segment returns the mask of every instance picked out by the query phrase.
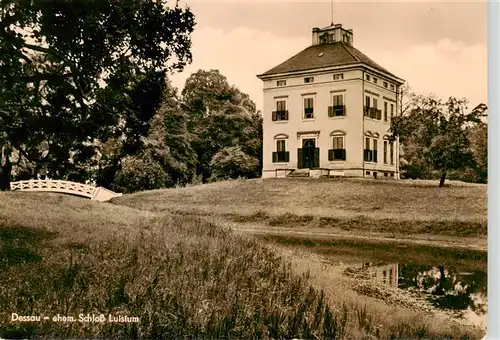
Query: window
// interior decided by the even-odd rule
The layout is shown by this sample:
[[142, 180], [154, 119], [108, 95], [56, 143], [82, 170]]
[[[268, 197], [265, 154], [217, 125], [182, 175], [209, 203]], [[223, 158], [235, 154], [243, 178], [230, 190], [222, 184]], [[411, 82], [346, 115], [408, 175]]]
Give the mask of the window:
[[279, 100], [277, 101], [276, 102], [276, 111], [273, 112], [273, 121], [283, 121], [288, 120], [288, 112], [286, 109], [286, 101], [284, 100]]
[[282, 152], [286, 151], [285, 144], [285, 140], [277, 140], [277, 152]]
[[334, 136], [333, 139], [333, 149], [344, 149], [344, 136]]
[[343, 80], [344, 78], [342, 73], [338, 74], [334, 74], [333, 76], [333, 80]]
[[384, 81], [383, 84], [384, 87], [387, 88], [388, 88], [388, 83]]
[[373, 80], [374, 84], [377, 84], [378, 83], [378, 79], [374, 77]]
[[393, 165], [394, 163], [394, 143], [392, 142], [390, 142], [390, 164]]
[[332, 148], [328, 150], [328, 158], [330, 161], [339, 160], [345, 160], [346, 158], [345, 141], [345, 133], [341, 131], [336, 131], [331, 134], [332, 138]]
[[370, 81], [370, 75], [366, 75], [366, 80]]
[[314, 77], [308, 77], [304, 78], [304, 83], [310, 83], [314, 82]]
[[382, 118], [381, 115], [381, 110], [378, 110], [378, 102], [377, 98], [373, 98], [373, 109], [371, 110], [371, 114], [370, 116], [371, 118], [380, 120]]
[[369, 116], [370, 112], [370, 98], [371, 97], [367, 96], [365, 98], [365, 114], [363, 115], [368, 116]]
[[339, 95], [334, 95], [332, 96], [333, 106], [336, 106], [343, 105], [343, 95], [341, 94]]
[[390, 89], [394, 91], [395, 89], [395, 87], [392, 83], [390, 86]]
[[333, 95], [332, 98], [332, 104], [333, 105], [328, 108], [328, 113], [329, 117], [344, 116], [345, 116], [345, 111], [344, 100], [343, 94], [338, 94], [340, 95]]
[[387, 164], [388, 163], [387, 154], [388, 145], [388, 141], [386, 141], [384, 140], [383, 160], [384, 164]]
[[286, 86], [286, 80], [281, 80], [277, 81], [277, 87], [278, 87]]
[[371, 162], [372, 160], [372, 153], [370, 149], [371, 144], [370, 142], [370, 138], [366, 137], [368, 138], [365, 138], [365, 144], [364, 157], [364, 161], [367, 162]]
[[[378, 100], [379, 99], [375, 98], [370, 99], [370, 97], [366, 95], [365, 100], [365, 108], [364, 115], [367, 117], [374, 119], [379, 119], [380, 121], [382, 115], [381, 110], [378, 110]], [[371, 99], [373, 103], [373, 107], [370, 108], [370, 103]]]
[[284, 139], [278, 139], [276, 142], [276, 152], [273, 152], [273, 161], [274, 163], [281, 162], [281, 163], [285, 162], [289, 162], [289, 153], [286, 149], [286, 140]]
[[384, 121], [386, 121], [387, 123], [388, 117], [388, 103], [386, 102], [384, 102]]
[[304, 118], [307, 119], [314, 118], [314, 102], [313, 98], [304, 98]]
[[390, 108], [391, 106], [391, 113], [390, 111], [391, 119], [394, 115], [394, 104], [391, 103]]
[[[375, 138], [371, 137], [365, 137], [364, 159], [365, 162], [378, 162], [378, 134], [375, 134]], [[371, 136], [372, 134], [368, 131], [366, 134]]]
[[321, 44], [333, 42], [334, 40], [334, 34], [330, 34], [326, 33], [321, 36], [320, 37], [320, 42]]

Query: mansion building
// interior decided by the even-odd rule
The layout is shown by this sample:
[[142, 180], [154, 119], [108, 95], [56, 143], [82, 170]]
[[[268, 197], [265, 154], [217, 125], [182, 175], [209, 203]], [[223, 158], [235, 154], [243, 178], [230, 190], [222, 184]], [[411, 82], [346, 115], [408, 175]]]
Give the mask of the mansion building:
[[353, 47], [353, 31], [344, 29], [339, 23], [322, 29], [312, 28], [312, 45], [279, 65], [258, 76], [263, 82], [264, 93], [263, 128], [263, 177], [280, 177], [289, 175], [293, 172], [298, 173], [306, 171], [329, 176], [399, 178], [399, 158], [397, 141], [389, 142], [388, 133], [391, 119], [399, 111], [398, 98], [399, 88], [405, 81], [394, 75]]

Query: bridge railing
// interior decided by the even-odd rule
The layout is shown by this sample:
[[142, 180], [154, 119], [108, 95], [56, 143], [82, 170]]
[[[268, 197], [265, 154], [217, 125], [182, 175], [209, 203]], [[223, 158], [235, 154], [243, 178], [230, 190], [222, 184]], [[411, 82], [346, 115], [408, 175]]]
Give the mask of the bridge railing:
[[40, 180], [29, 180], [25, 181], [11, 182], [10, 190], [33, 191], [44, 191], [64, 193], [72, 194], [86, 197], [94, 200], [105, 201], [121, 195], [113, 192], [104, 188], [70, 181], [58, 180]]

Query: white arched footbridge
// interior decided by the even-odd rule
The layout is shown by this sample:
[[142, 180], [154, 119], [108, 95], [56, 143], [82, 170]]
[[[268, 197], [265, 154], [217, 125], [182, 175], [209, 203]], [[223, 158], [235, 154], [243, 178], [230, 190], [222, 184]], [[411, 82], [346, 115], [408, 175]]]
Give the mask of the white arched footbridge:
[[10, 186], [11, 190], [43, 192], [51, 192], [62, 193], [81, 196], [103, 202], [122, 195], [121, 193], [116, 193], [102, 187], [96, 187], [91, 185], [61, 180], [49, 180], [29, 180], [25, 181], [11, 182]]

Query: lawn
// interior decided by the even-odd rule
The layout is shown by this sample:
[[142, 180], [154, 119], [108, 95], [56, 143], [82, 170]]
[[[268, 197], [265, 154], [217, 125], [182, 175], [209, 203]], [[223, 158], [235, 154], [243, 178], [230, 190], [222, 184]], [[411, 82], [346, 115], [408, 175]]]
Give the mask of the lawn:
[[331, 227], [347, 230], [408, 234], [424, 234], [485, 237], [487, 232], [487, 187], [483, 185], [452, 186], [443, 188], [431, 187], [428, 182], [415, 182], [363, 180], [294, 179], [278, 180], [270, 179], [260, 180], [232, 181], [182, 188], [142, 192], [117, 198], [112, 202], [150, 211], [207, 216], [223, 216], [235, 222], [255, 222], [271, 226], [298, 227], [305, 225], [309, 228], [318, 227], [324, 228]]
[[[310, 215], [314, 219], [331, 218], [381, 218], [404, 221], [406, 211], [417, 220], [427, 221], [439, 215], [442, 221], [484, 224], [486, 188], [482, 187], [453, 187], [441, 189], [418, 186], [381, 185], [377, 183], [353, 181], [271, 181], [254, 180], [226, 182], [187, 188], [152, 191], [123, 196], [110, 203], [100, 203], [64, 195], [16, 192], [0, 193], [0, 252], [2, 259], [0, 267], [0, 338], [47, 337], [52, 338], [85, 337], [168, 338], [191, 337], [285, 338], [292, 337], [312, 338], [316, 337], [359, 338], [365, 336], [405, 338], [428, 337], [479, 338], [484, 332], [397, 306], [390, 306], [374, 299], [357, 295], [337, 272], [314, 260], [314, 254], [305, 252], [302, 257], [288, 255], [290, 249], [228, 228], [238, 219], [262, 217], [265, 224], [288, 213], [295, 224], [306, 223], [296, 217]], [[110, 323], [56, 322], [22, 323], [11, 322], [11, 314], [52, 316], [58, 314], [78, 318], [79, 314], [125, 315], [140, 318], [140, 322], [124, 324]], [[432, 232], [448, 234], [449, 226]], [[476, 235], [485, 233], [476, 225], [464, 229], [478, 229]], [[209, 223], [207, 217], [221, 220], [220, 224]], [[433, 201], [449, 207], [432, 207]], [[395, 197], [408, 201], [407, 207]], [[419, 208], [426, 214], [418, 215]], [[439, 211], [448, 213], [440, 216]]]

